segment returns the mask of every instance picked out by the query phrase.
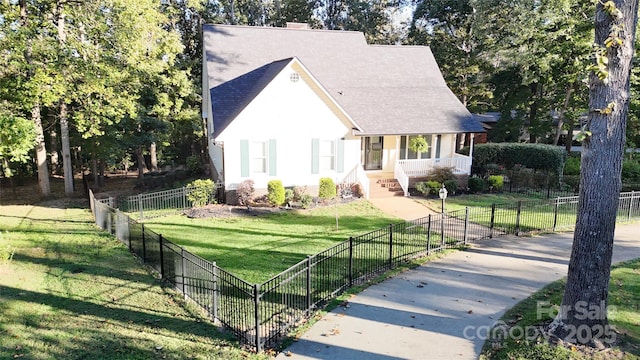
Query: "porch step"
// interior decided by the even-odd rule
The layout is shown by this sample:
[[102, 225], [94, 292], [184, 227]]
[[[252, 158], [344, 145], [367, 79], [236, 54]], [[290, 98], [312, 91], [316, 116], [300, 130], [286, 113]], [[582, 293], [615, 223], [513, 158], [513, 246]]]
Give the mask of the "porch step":
[[377, 198], [399, 196], [404, 196], [404, 192], [402, 188], [397, 180], [393, 178], [384, 178], [375, 180], [375, 184], [370, 187], [370, 197]]

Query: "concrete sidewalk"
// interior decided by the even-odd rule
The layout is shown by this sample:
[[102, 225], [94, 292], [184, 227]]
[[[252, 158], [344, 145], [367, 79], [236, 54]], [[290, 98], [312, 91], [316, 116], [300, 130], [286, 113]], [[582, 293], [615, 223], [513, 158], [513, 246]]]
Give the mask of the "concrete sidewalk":
[[430, 214], [434, 214], [435, 212], [429, 208], [421, 204], [409, 197], [397, 196], [392, 197], [371, 198], [368, 201], [372, 204], [387, 214], [393, 216], [406, 220], [413, 220], [427, 216]]
[[[454, 253], [372, 286], [350, 299], [348, 306], [340, 306], [315, 324], [295, 343], [278, 355], [278, 359], [478, 359], [484, 340], [477, 335], [486, 334], [487, 328], [500, 318], [507, 309], [549, 283], [566, 275], [573, 233], [562, 233], [531, 237], [520, 237], [509, 236], [481, 241], [468, 250]], [[613, 261], [617, 262], [640, 257], [640, 224], [617, 225], [614, 247]]]

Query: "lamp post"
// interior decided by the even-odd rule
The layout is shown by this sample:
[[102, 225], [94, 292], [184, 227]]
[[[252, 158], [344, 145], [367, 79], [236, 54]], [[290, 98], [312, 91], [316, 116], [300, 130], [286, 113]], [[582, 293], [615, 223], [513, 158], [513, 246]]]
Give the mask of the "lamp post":
[[444, 219], [445, 213], [444, 215], [445, 207], [445, 200], [447, 196], [447, 191], [443, 182], [441, 189], [440, 189], [438, 194], [442, 202], [441, 211], [442, 211], [441, 216], [441, 243], [443, 247], [445, 246], [444, 227]]
[[447, 188], [446, 190], [445, 186], [443, 182], [441, 189], [439, 191], [439, 198], [441, 199], [442, 203], [441, 210], [444, 215], [445, 207], [445, 200], [447, 197], [447, 193], [448, 195]]

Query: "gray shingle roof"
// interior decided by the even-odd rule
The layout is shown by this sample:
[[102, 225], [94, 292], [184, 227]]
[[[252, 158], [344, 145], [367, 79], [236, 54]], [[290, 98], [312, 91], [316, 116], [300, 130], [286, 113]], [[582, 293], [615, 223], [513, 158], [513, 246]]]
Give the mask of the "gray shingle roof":
[[248, 72], [210, 89], [212, 107], [214, 110], [214, 130], [213, 137], [216, 138], [239, 114], [250, 102], [254, 97], [258, 95], [277, 74], [285, 68], [292, 58], [288, 58], [270, 63]]
[[[422, 46], [386, 46], [368, 45], [362, 33], [345, 31], [303, 30], [281, 28], [216, 25], [204, 25], [205, 54], [209, 83], [212, 88], [212, 103], [214, 119], [222, 112], [227, 118], [242, 104], [232, 105], [229, 97], [221, 102], [213, 98], [213, 92], [222, 95], [224, 83], [255, 71], [277, 60], [297, 57], [336, 101], [362, 129], [364, 135], [423, 134], [474, 132], [485, 132], [481, 125], [448, 88], [429, 48]], [[244, 98], [257, 94], [250, 81], [239, 81], [232, 87], [237, 97], [244, 93]], [[223, 109], [219, 106], [232, 106], [235, 110]]]

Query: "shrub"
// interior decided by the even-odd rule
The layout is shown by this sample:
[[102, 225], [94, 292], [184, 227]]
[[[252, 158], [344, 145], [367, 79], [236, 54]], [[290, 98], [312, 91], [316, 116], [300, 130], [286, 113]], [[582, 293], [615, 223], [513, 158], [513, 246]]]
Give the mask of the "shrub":
[[285, 190], [282, 181], [278, 180], [270, 180], [267, 185], [267, 192], [268, 190], [267, 199], [272, 205], [279, 206], [283, 204], [285, 200]]
[[440, 184], [444, 183], [448, 180], [454, 179], [453, 168], [451, 167], [435, 167], [429, 174], [427, 177], [427, 181], [434, 181]]
[[640, 180], [640, 164], [634, 160], [624, 160], [622, 166], [622, 180], [624, 183], [635, 182]]
[[199, 179], [192, 182], [187, 185], [188, 190], [187, 199], [192, 202], [194, 207], [201, 207], [209, 203], [209, 199], [211, 199], [215, 187], [215, 183], [210, 179]]
[[497, 191], [501, 190], [504, 184], [504, 180], [503, 176], [499, 175], [492, 175], [488, 177], [488, 181], [487, 181], [489, 185], [492, 189]]
[[255, 192], [254, 184], [253, 180], [248, 179], [241, 182], [238, 187], [236, 191], [237, 196], [239, 204], [243, 206], [249, 206], [250, 201], [252, 200]]
[[478, 193], [484, 191], [485, 187], [485, 180], [479, 177], [474, 176], [469, 178], [468, 183], [469, 191], [473, 193]]
[[307, 194], [302, 194], [299, 199], [302, 207], [303, 208], [305, 209], [309, 207], [313, 201], [313, 197], [311, 195]]
[[[444, 183], [446, 189], [449, 195], [450, 193], [451, 195], [456, 193], [458, 189], [458, 182], [455, 180], [446, 180]], [[439, 193], [439, 188], [438, 191]]]
[[529, 168], [524, 167], [520, 164], [516, 164], [512, 169], [507, 172], [509, 177], [511, 184], [517, 188], [532, 188], [534, 184], [534, 170]]
[[324, 178], [320, 178], [319, 189], [319, 197], [322, 199], [331, 199], [335, 197], [336, 195], [336, 187], [334, 181], [330, 178], [326, 177]]
[[573, 192], [577, 192], [579, 189], [580, 179], [580, 175], [565, 175], [563, 178], [563, 182], [570, 187]]
[[563, 173], [565, 175], [579, 175], [580, 173], [580, 159], [579, 157], [571, 156], [572, 157], [568, 157], [565, 163]]
[[296, 201], [301, 201], [302, 197], [306, 194], [306, 190], [307, 190], [306, 186], [297, 186], [293, 188], [293, 200]]
[[192, 175], [197, 175], [201, 173], [202, 171], [199, 157], [194, 155], [187, 157], [186, 161], [186, 165], [188, 172]]
[[420, 182], [415, 184], [416, 190], [417, 190], [425, 196], [431, 194], [437, 194], [442, 184], [436, 181], [428, 181], [426, 182]]
[[362, 187], [360, 183], [356, 183], [352, 185], [351, 186], [351, 190], [354, 196], [359, 198], [363, 198], [364, 196], [364, 192]]
[[[489, 143], [487, 144], [479, 144], [474, 147], [473, 158], [472, 173], [483, 175], [486, 173], [488, 164], [495, 164], [502, 165], [507, 169], [513, 168], [516, 164], [520, 164], [527, 168], [548, 171], [558, 175], [562, 173], [566, 156], [565, 150], [561, 147], [543, 144], [513, 143]], [[468, 149], [463, 149], [468, 154]]]
[[286, 204], [290, 204], [293, 200], [294, 202], [294, 190], [289, 188], [288, 188], [286, 189], [285, 190], [285, 202]]
[[493, 164], [487, 164], [485, 168], [486, 168], [486, 171], [487, 175], [499, 175], [504, 173], [505, 169], [506, 168], [502, 165], [500, 165], [492, 163]]

